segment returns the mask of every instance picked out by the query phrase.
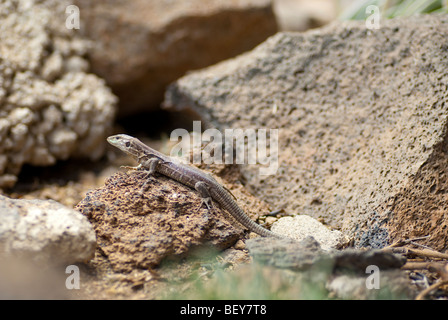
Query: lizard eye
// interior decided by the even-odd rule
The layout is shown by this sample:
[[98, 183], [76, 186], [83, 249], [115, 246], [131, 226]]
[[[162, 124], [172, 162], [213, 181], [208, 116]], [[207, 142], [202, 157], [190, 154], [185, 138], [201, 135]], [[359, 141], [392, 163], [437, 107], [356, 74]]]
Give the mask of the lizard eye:
[[130, 142], [126, 142], [125, 145], [126, 147], [130, 147]]

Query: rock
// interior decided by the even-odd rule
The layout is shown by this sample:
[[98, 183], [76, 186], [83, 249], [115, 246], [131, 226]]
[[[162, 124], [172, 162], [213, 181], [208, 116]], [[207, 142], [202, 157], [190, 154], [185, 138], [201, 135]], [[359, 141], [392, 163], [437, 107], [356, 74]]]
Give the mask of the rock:
[[154, 110], [158, 109], [167, 85], [190, 70], [201, 68], [249, 50], [277, 31], [276, 21], [271, 5], [271, 0], [240, 0], [236, 1], [204, 0], [173, 1], [169, 0], [135, 0], [123, 2], [108, 0], [96, 1], [78, 0], [73, 2], [79, 6], [82, 15], [80, 33], [93, 40], [93, 47], [88, 51], [93, 72], [104, 78], [123, 103], [120, 109], [120, 115], [134, 114], [140, 111]]
[[406, 258], [400, 255], [387, 252], [377, 249], [364, 250], [348, 248], [343, 250], [330, 252], [330, 255], [334, 261], [334, 268], [354, 271], [360, 273], [365, 273], [367, 267], [373, 265], [382, 270], [393, 269], [398, 269], [406, 263]]
[[[259, 238], [247, 240], [246, 244], [250, 255], [256, 263], [278, 269], [293, 271], [298, 275], [300, 275], [314, 287], [326, 287], [331, 296], [344, 299], [386, 299], [411, 298], [413, 293], [407, 273], [399, 269], [406, 263], [406, 258], [400, 255], [375, 249], [366, 250], [349, 248], [341, 250], [322, 251], [317, 241], [309, 237], [299, 242], [289, 239], [281, 239]], [[374, 275], [374, 280], [367, 278]], [[375, 275], [371, 272], [374, 268]], [[365, 283], [369, 282], [370, 286]]]
[[57, 263], [70, 263], [86, 261], [92, 258], [96, 247], [96, 240], [94, 231], [88, 220], [77, 211], [66, 207], [52, 200], [18, 200], [0, 196], [0, 251], [3, 260], [5, 254], [32, 259], [33, 261]]
[[[210, 213], [202, 204], [202, 199], [197, 192], [173, 180], [160, 175], [147, 180], [143, 172], [129, 174], [117, 173], [107, 179], [104, 186], [88, 193], [84, 199], [76, 206], [93, 224], [98, 240], [98, 249], [110, 262], [114, 270], [128, 272], [136, 269], [157, 267], [164, 259], [177, 259], [181, 257], [185, 257], [201, 248], [211, 246], [219, 250], [228, 248], [237, 242], [244, 232], [236, 221], [231, 220], [231, 216], [217, 206]], [[254, 201], [251, 206], [256, 210], [263, 206]], [[141, 193], [142, 187], [146, 180], [145, 191]]]
[[306, 270], [316, 263], [323, 253], [318, 242], [311, 237], [308, 237], [299, 242], [291, 239], [277, 239], [260, 237], [252, 239], [246, 241], [246, 245], [250, 255], [253, 257], [254, 261], [267, 265], [282, 268], [286, 268], [294, 270]]
[[313, 237], [310, 236], [300, 241], [296, 241], [291, 239], [284, 239], [258, 238], [247, 240], [246, 244], [250, 254], [256, 261], [273, 266], [299, 270], [307, 268], [315, 264], [325, 264], [333, 270], [351, 270], [352, 272], [365, 273], [367, 266], [374, 265], [383, 270], [390, 269], [397, 269], [404, 265], [407, 260], [403, 256], [375, 249], [365, 250], [349, 248], [342, 250], [338, 250], [324, 251]]
[[300, 215], [292, 217], [283, 217], [273, 224], [271, 230], [277, 233], [299, 241], [311, 236], [317, 241], [323, 250], [327, 250], [341, 248], [348, 245], [349, 239], [341, 232], [337, 230], [331, 230], [315, 219], [306, 215]]
[[446, 63], [447, 48], [444, 35], [448, 30], [448, 17], [444, 15], [424, 15], [406, 18], [381, 21], [381, 29], [368, 30], [363, 22], [334, 23], [324, 28], [303, 33], [278, 33], [250, 52], [236, 58], [190, 74], [176, 81], [167, 92], [164, 104], [167, 109], [199, 114], [207, 124], [220, 130], [231, 128], [278, 129], [279, 168], [275, 174], [268, 176], [258, 175], [260, 165], [245, 165], [242, 169], [251, 191], [274, 207], [283, 209], [289, 214], [304, 214], [323, 219], [326, 224], [338, 229], [353, 238], [356, 246], [381, 247], [397, 239], [430, 235], [425, 244], [437, 250], [446, 250], [448, 242], [447, 202], [444, 193], [448, 190], [447, 127], [448, 101]]
[[249, 256], [246, 251], [234, 249], [231, 248], [224, 251], [221, 256], [222, 260], [219, 264], [223, 267], [230, 267], [234, 268], [240, 265], [247, 264], [251, 261], [250, 260]]
[[326, 286], [329, 291], [338, 298], [347, 299], [411, 299], [415, 294], [410, 281], [408, 274], [400, 268], [406, 263], [407, 259], [403, 256], [376, 249], [364, 250], [359, 250], [351, 248], [332, 252], [327, 259], [333, 261], [333, 275], [328, 281]]
[[[49, 1], [38, 2], [22, 0], [8, 0], [0, 2], [0, 50], [2, 58], [0, 64], [0, 188], [13, 186], [21, 169], [24, 164], [43, 166], [53, 165], [57, 160], [65, 160], [72, 156], [88, 158], [95, 160], [103, 155], [105, 148], [105, 139], [111, 129], [117, 100], [103, 81], [94, 75], [86, 73], [87, 62], [83, 59], [90, 42], [76, 37], [74, 31], [65, 27], [65, 10], [67, 2]], [[76, 64], [74, 60], [86, 62]]]
[[386, 300], [412, 299], [415, 293], [410, 284], [410, 282], [407, 276], [404, 272], [397, 270], [388, 270], [380, 272], [380, 277], [378, 278], [379, 284], [377, 288], [370, 288], [366, 285], [368, 274], [364, 276], [349, 274], [338, 275], [332, 278], [326, 283], [326, 287], [333, 298], [357, 300], [376, 299]]

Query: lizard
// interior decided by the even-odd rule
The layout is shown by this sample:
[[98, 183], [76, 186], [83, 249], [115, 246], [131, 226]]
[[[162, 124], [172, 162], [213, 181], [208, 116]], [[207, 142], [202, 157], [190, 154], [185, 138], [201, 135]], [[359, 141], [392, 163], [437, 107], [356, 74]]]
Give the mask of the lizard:
[[273, 232], [261, 226], [249, 218], [233, 199], [233, 195], [229, 192], [210, 175], [195, 167], [182, 163], [175, 159], [151, 148], [136, 138], [123, 134], [117, 134], [107, 138], [107, 141], [113, 146], [133, 157], [137, 162], [139, 166], [128, 168], [139, 170], [144, 170], [148, 171], [148, 176], [152, 176], [156, 172], [172, 179], [180, 183], [196, 190], [201, 195], [203, 203], [210, 209], [212, 199], [228, 212], [242, 225], [250, 231], [266, 237], [284, 238], [284, 236]]

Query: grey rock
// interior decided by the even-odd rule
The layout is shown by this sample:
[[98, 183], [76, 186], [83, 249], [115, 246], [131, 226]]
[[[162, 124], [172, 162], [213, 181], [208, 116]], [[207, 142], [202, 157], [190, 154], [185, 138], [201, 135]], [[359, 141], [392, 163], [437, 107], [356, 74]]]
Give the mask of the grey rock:
[[290, 239], [274, 239], [260, 238], [251, 239], [246, 242], [249, 253], [256, 261], [273, 266], [298, 270], [306, 269], [316, 265], [325, 266], [331, 270], [336, 271], [341, 270], [359, 273], [365, 273], [366, 268], [372, 264], [383, 270], [400, 268], [407, 261], [403, 256], [375, 249], [368, 250], [349, 248], [342, 250], [323, 251], [318, 242], [312, 237], [308, 237], [301, 241], [297, 241]]
[[321, 255], [323, 253], [318, 242], [311, 237], [309, 237], [299, 242], [291, 239], [276, 239], [259, 237], [246, 241], [246, 246], [254, 260], [260, 263], [281, 268], [285, 268], [297, 270], [303, 270], [307, 269], [314, 264]]
[[[255, 262], [276, 268], [287, 269], [303, 276], [316, 286], [326, 287], [330, 296], [345, 299], [395, 299], [400, 298], [407, 299], [412, 297], [413, 293], [407, 273], [399, 269], [406, 261], [406, 257], [375, 249], [359, 249], [349, 248], [341, 250], [322, 251], [318, 243], [313, 238], [309, 237], [300, 242], [288, 239], [257, 238], [245, 241], [249, 252]], [[371, 266], [376, 274], [372, 274]]]
[[339, 13], [341, 4], [332, 0], [317, 0], [313, 1], [301, 0], [274, 0], [274, 12], [275, 12], [280, 30], [285, 31], [304, 31], [322, 26], [334, 21]]
[[0, 253], [2, 260], [7, 255], [30, 258], [35, 261], [42, 261], [68, 263], [86, 261], [92, 258], [96, 245], [96, 238], [93, 228], [86, 218], [78, 211], [66, 207], [52, 200], [36, 200], [10, 199], [0, 195]]
[[446, 250], [448, 244], [446, 199], [448, 163], [447, 148], [448, 105], [445, 34], [448, 30], [448, 17], [444, 15], [424, 15], [383, 21], [379, 30], [368, 30], [363, 22], [336, 22], [324, 28], [302, 33], [278, 33], [253, 50], [236, 58], [190, 74], [176, 81], [167, 92], [164, 104], [168, 110], [193, 112], [200, 115], [207, 124], [224, 132], [228, 128], [279, 129], [279, 169], [271, 176], [259, 176], [260, 165], [245, 165], [242, 169], [248, 185], [255, 194], [276, 208], [282, 208], [289, 214], [304, 214], [323, 219], [326, 224], [336, 228], [353, 238], [356, 246], [382, 246], [395, 240], [432, 234], [425, 244], [437, 250]]

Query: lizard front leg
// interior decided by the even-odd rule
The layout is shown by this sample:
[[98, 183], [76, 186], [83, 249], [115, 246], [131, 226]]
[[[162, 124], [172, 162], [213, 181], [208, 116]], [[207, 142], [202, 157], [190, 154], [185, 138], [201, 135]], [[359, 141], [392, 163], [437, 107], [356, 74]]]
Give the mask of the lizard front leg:
[[157, 166], [160, 162], [160, 159], [156, 158], [151, 158], [151, 159], [143, 161], [141, 161], [140, 165], [136, 168], [139, 169], [145, 169], [147, 172], [144, 178], [145, 179], [147, 179], [144, 183], [140, 189], [139, 194], [142, 195], [146, 189], [148, 183], [151, 177], [156, 171]]
[[144, 170], [148, 171], [148, 175], [153, 175], [151, 174], [155, 173], [158, 163], [160, 163], [160, 159], [156, 158], [152, 158], [148, 160], [142, 160], [138, 161], [140, 162], [138, 166], [121, 166], [121, 168], [122, 168], [139, 171], [137, 170]]
[[140, 166], [144, 168], [148, 171], [148, 175], [153, 175], [156, 171], [157, 166], [161, 161], [160, 159], [156, 158], [149, 158], [151, 159], [141, 161], [139, 166], [140, 168]]
[[128, 169], [132, 170], [136, 170], [136, 171], [141, 169], [142, 168], [142, 164], [137, 165], [139, 166], [120, 166], [120, 168]]

